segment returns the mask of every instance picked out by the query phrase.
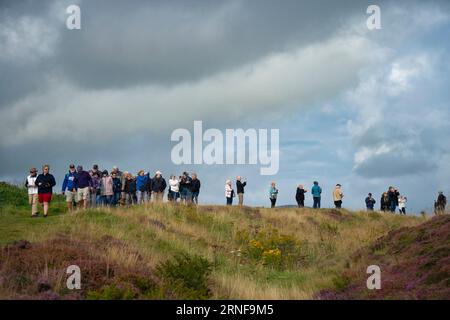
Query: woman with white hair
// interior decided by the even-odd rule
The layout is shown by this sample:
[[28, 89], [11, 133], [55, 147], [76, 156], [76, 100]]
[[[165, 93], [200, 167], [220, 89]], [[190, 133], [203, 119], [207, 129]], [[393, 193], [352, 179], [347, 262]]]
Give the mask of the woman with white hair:
[[225, 186], [225, 190], [226, 204], [228, 205], [232, 205], [234, 193], [234, 191], [231, 184], [231, 180], [227, 180]]

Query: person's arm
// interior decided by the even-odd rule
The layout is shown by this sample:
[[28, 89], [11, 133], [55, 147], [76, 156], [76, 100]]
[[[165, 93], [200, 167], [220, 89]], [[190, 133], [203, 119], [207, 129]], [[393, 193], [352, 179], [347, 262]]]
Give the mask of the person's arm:
[[242, 186], [245, 187], [247, 183], [246, 181], [242, 183]]
[[167, 185], [165, 180], [163, 177], [162, 182], [162, 190], [160, 191], [164, 191], [166, 189]]
[[28, 178], [26, 178], [25, 183], [25, 187], [28, 188], [29, 186], [28, 182]]
[[51, 187], [53, 187], [57, 184], [56, 183], [54, 176], [52, 174], [51, 178], [51, 182], [50, 180]]
[[67, 187], [68, 182], [68, 178], [67, 174], [66, 174], [64, 179], [61, 192], [64, 194], [65, 191]]

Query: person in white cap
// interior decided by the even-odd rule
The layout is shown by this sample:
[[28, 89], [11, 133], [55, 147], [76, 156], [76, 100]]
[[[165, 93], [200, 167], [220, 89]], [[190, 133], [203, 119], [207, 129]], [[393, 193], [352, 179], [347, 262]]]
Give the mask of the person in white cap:
[[162, 202], [163, 201], [164, 193], [165, 190], [167, 185], [165, 180], [162, 176], [162, 173], [158, 170], [155, 174], [154, 178], [152, 180], [151, 186], [152, 192], [154, 196], [154, 201], [158, 202]]

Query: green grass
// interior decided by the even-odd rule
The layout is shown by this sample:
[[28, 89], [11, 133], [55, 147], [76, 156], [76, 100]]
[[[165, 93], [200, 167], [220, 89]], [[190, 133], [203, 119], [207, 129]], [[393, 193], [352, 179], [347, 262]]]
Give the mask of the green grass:
[[[263, 299], [309, 299], [319, 290], [344, 285], [338, 274], [355, 251], [374, 242], [377, 238], [396, 228], [421, 224], [425, 218], [378, 213], [340, 211], [325, 209], [318, 210], [304, 209], [268, 209], [209, 206], [190, 207], [159, 204], [113, 209], [91, 209], [67, 214], [62, 196], [54, 197], [48, 218], [31, 218], [25, 190], [2, 183], [0, 187], [0, 245], [4, 246], [18, 240], [25, 239], [33, 243], [41, 243], [62, 236], [91, 244], [93, 252], [109, 264], [121, 266], [125, 269], [137, 266], [146, 272], [153, 273], [158, 280], [152, 284], [152, 289], [137, 294], [126, 285], [118, 286], [114, 283], [108, 283], [87, 293], [83, 298], [96, 299], [172, 298]], [[0, 296], [13, 297], [16, 293], [12, 288], [4, 288], [0, 286]], [[98, 243], [104, 243], [106, 239], [118, 242], [97, 252]], [[203, 268], [193, 286], [187, 279], [196, 278], [191, 275]]]

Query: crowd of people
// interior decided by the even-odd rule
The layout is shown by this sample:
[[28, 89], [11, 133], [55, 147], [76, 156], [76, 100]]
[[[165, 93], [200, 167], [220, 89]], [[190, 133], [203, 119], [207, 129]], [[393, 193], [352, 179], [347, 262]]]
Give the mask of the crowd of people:
[[[167, 188], [167, 201], [172, 202], [179, 202], [185, 204], [198, 204], [201, 184], [196, 173], [183, 172], [180, 176], [171, 175], [167, 183], [160, 170], [152, 176], [144, 170], [139, 170], [136, 175], [126, 171], [122, 172], [116, 165], [111, 171], [99, 169], [98, 165], [94, 165], [91, 170], [85, 171], [81, 165], [70, 164], [62, 184], [61, 193], [65, 196], [68, 211], [74, 210], [74, 204], [77, 208], [126, 206], [154, 202], [162, 202]], [[45, 218], [48, 214], [48, 211], [56, 181], [50, 170], [49, 165], [44, 165], [42, 174], [38, 174], [36, 167], [31, 169], [25, 183], [28, 192], [33, 218], [38, 216], [38, 202], [42, 204]], [[380, 202], [380, 211], [396, 213], [397, 208], [400, 214], [406, 214], [407, 197], [401, 194], [396, 188], [391, 186], [382, 194]], [[237, 176], [235, 181], [236, 193], [231, 180], [227, 180], [225, 184], [225, 191], [226, 205], [233, 205], [233, 198], [238, 197], [238, 205], [242, 206], [244, 202], [244, 190], [248, 183], [241, 176]], [[311, 190], [313, 209], [321, 208], [322, 189], [318, 182], [314, 180]], [[344, 194], [340, 183], [336, 185], [331, 195], [336, 209], [342, 208]], [[446, 201], [444, 193], [440, 191], [434, 205], [436, 215], [445, 213]], [[297, 188], [295, 198], [299, 208], [303, 208], [305, 204], [305, 196], [308, 192], [301, 183]], [[279, 191], [275, 182], [271, 182], [268, 193], [271, 208], [275, 207]], [[365, 199], [365, 204], [368, 211], [374, 211], [376, 201], [370, 192]]]

